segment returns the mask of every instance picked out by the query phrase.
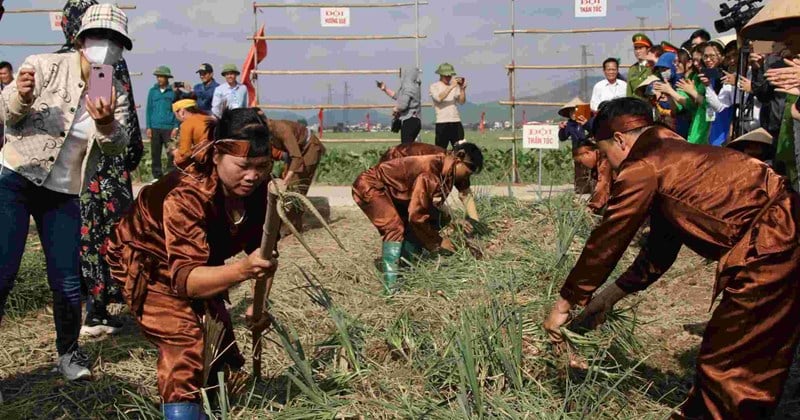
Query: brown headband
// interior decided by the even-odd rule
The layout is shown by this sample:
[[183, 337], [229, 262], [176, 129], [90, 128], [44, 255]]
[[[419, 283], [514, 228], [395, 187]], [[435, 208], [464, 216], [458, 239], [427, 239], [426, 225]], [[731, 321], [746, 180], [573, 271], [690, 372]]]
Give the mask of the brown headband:
[[614, 133], [619, 132], [623, 133], [640, 128], [649, 126], [654, 124], [652, 117], [646, 116], [638, 116], [629, 114], [616, 117], [610, 120], [603, 120], [599, 122], [596, 128], [594, 137], [596, 141], [611, 139], [614, 135]]
[[[248, 140], [241, 140], [226, 139], [213, 142], [218, 153], [241, 157], [254, 157], [249, 155], [251, 146], [251, 142]], [[269, 154], [265, 154], [266, 157]]]

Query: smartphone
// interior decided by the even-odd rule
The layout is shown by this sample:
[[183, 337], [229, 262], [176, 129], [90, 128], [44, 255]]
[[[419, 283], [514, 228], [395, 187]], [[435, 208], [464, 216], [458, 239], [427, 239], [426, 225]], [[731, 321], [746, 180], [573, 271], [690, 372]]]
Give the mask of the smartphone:
[[460, 77], [457, 79], [457, 83], [460, 85], [463, 85], [465, 83], [466, 79], [464, 77]]
[[184, 88], [184, 83], [182, 82], [174, 82], [174, 87], [177, 88]]
[[112, 66], [103, 64], [102, 65], [92, 64], [91, 67], [88, 85], [88, 96], [90, 100], [94, 102], [99, 98], [103, 98], [108, 103], [110, 103], [112, 91], [114, 71]]
[[712, 81], [716, 80], [720, 80], [722, 78], [722, 74], [720, 70], [717, 68], [705, 68], [707, 69], [703, 69], [702, 74], [707, 78]]

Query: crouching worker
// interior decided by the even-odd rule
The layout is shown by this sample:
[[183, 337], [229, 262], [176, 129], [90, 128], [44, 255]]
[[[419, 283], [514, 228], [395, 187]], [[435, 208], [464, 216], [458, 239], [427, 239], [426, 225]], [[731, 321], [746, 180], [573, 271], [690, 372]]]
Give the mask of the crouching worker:
[[[463, 148], [466, 143], [461, 143], [454, 146], [453, 151], [449, 153], [447, 150], [437, 146], [420, 142], [414, 142], [412, 143], [406, 143], [392, 147], [385, 152], [380, 158], [379, 163], [382, 163], [391, 160], [411, 156], [415, 156], [452, 154], [456, 153]], [[454, 185], [459, 192], [459, 198], [464, 206], [467, 218], [467, 228], [471, 228], [472, 222], [476, 222], [480, 220], [470, 183], [470, 179], [468, 177], [464, 182]]]
[[383, 236], [382, 256], [383, 280], [385, 291], [390, 294], [397, 286], [397, 273], [404, 240], [411, 236], [430, 252], [455, 252], [455, 247], [449, 239], [441, 237], [436, 225], [439, 218], [445, 213], [441, 210], [454, 185], [462, 185], [467, 182], [472, 174], [480, 172], [483, 166], [483, 154], [477, 146], [467, 143], [452, 154], [443, 154], [405, 157], [381, 163], [360, 174], [353, 185], [353, 199]]
[[573, 158], [576, 163], [581, 165], [590, 171], [590, 176], [594, 184], [594, 190], [587, 205], [590, 210], [596, 214], [602, 213], [608, 201], [609, 196], [613, 179], [613, 174], [611, 166], [607, 159], [602, 155], [593, 141], [587, 139], [581, 142], [577, 147], [573, 149]]
[[[290, 190], [298, 192], [305, 196], [308, 192], [320, 161], [325, 152], [325, 148], [314, 132], [302, 124], [293, 121], [269, 119], [262, 113], [262, 118], [267, 122], [271, 135], [271, 143], [274, 149], [273, 158], [276, 151], [287, 154], [288, 166], [282, 176]], [[298, 231], [302, 231], [303, 206], [292, 206], [287, 215], [292, 224]]]
[[[163, 402], [163, 410], [167, 419], [200, 419], [200, 392], [204, 376], [215, 379], [215, 375], [204, 371], [204, 364], [216, 355], [204, 354], [204, 316], [210, 316], [223, 324], [222, 353], [210, 367], [212, 373], [227, 365], [233, 369], [242, 368], [244, 361], [236, 345], [229, 314], [225, 306], [228, 290], [249, 279], [258, 279], [275, 273], [277, 261], [261, 259], [259, 250], [267, 203], [267, 178], [272, 166], [268, 128], [253, 107], [224, 111], [214, 131], [215, 141], [200, 146], [193, 156], [193, 162], [181, 171], [174, 171], [157, 182], [142, 189], [130, 213], [121, 220], [110, 240], [107, 258], [114, 278], [123, 284], [123, 294], [144, 335], [159, 348], [157, 372], [159, 393]], [[226, 260], [242, 251], [250, 254], [245, 258], [226, 264]]]
[[[798, 231], [800, 220], [800, 196], [787, 188], [786, 181], [762, 162], [730, 149], [690, 144], [668, 128], [654, 126], [651, 108], [637, 98], [615, 99], [599, 109], [594, 128], [599, 148], [618, 172], [603, 220], [592, 232], [575, 266], [567, 278], [545, 326], [554, 341], [561, 341], [560, 327], [566, 323], [570, 309], [577, 305], [586, 305], [585, 311], [602, 315], [623, 296], [643, 290], [659, 279], [675, 261], [682, 245], [687, 246], [705, 258], [719, 261], [711, 301], [722, 294], [705, 331], [698, 355], [694, 385], [676, 418], [737, 419], [771, 418], [786, 382], [800, 333], [797, 327], [797, 315], [800, 311], [800, 246]], [[612, 284], [593, 296], [614, 269], [640, 226], [649, 215], [651, 223], [650, 236], [632, 265]]]

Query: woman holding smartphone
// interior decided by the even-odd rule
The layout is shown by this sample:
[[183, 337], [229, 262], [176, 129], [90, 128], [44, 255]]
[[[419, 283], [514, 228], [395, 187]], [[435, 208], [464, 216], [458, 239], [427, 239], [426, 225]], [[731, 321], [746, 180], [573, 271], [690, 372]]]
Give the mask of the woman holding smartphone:
[[413, 68], [405, 68], [401, 70], [401, 87], [395, 92], [388, 88], [385, 83], [379, 81], [377, 84], [378, 88], [390, 97], [396, 100], [396, 104], [392, 111], [394, 120], [393, 125], [393, 131], [395, 131], [395, 125], [399, 122], [399, 130], [401, 134], [401, 143], [403, 144], [415, 142], [421, 130], [421, 82], [418, 69]]
[[99, 165], [101, 154], [122, 155], [131, 136], [125, 128], [129, 117], [129, 103], [125, 88], [116, 79], [107, 97], [89, 100], [87, 93], [92, 64], [116, 64], [121, 58], [123, 49], [132, 49], [132, 42], [127, 33], [127, 16], [117, 7], [110, 4], [90, 6], [82, 18], [81, 27], [75, 38], [75, 52], [60, 54], [41, 54], [28, 57], [21, 66], [16, 82], [2, 91], [4, 106], [2, 114], [6, 129], [6, 143], [2, 151], [2, 170], [0, 174], [0, 199], [4, 204], [0, 217], [0, 310], [4, 306], [18, 271], [24, 250], [31, 215], [36, 222], [46, 259], [48, 279], [53, 295], [53, 306], [58, 356], [57, 368], [68, 381], [90, 377], [88, 357], [78, 348], [78, 338], [81, 327], [81, 268], [79, 262], [81, 231], [79, 195], [89, 187], [90, 177]]

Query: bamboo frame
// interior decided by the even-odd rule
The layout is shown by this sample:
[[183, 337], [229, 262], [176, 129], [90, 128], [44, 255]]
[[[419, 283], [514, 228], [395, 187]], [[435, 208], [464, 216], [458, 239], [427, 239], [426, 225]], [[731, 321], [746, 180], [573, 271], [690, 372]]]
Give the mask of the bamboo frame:
[[[359, 110], [382, 109], [390, 109], [394, 108], [395, 104], [355, 104], [343, 105], [331, 104], [309, 105], [270, 104], [258, 104], [256, 107], [267, 110], [316, 110], [320, 109], [327, 110]], [[428, 103], [429, 104], [422, 104], [422, 107], [432, 107], [432, 104]]]
[[652, 27], [639, 27], [617, 28], [597, 28], [575, 29], [562, 30], [540, 29], [527, 29], [505, 30], [499, 30], [492, 32], [496, 35], [511, 34], [574, 34], [585, 33], [608, 32], [640, 32], [657, 31], [680, 30], [692, 30], [701, 29], [701, 26], [656, 26]]
[[[59, 12], [63, 12], [63, 8], [56, 9], [23, 9], [9, 10], [5, 10], [4, 14], [27, 14], [42, 13]], [[138, 6], [132, 5], [118, 5], [119, 8], [123, 10], [136, 10]]]
[[353, 35], [341, 36], [319, 35], [269, 35], [271, 36], [257, 37], [248, 37], [247, 40], [288, 41], [305, 41], [309, 40], [330, 41], [350, 41], [373, 40], [391, 40], [414, 39], [423, 39], [428, 37], [425, 35]]
[[254, 71], [255, 74], [264, 75], [340, 75], [357, 75], [380, 74], [394, 74], [399, 75], [401, 70], [397, 69], [398, 70], [262, 70]]
[[498, 102], [500, 105], [515, 106], [556, 106], [560, 107], [564, 105], [565, 102], [553, 102], [531, 101], [500, 101]]
[[16, 42], [0, 42], [0, 46], [13, 47], [59, 47], [64, 45], [64, 42], [50, 43], [46, 42], [38, 43]]
[[[414, 6], [418, 3], [412, 2], [404, 2], [402, 3], [348, 3], [344, 4], [330, 3], [261, 3], [256, 3], [252, 6], [257, 9], [260, 8], [323, 8], [327, 7], [346, 8], [390, 8], [399, 7]], [[418, 5], [427, 5], [428, 1], [420, 1]]]

